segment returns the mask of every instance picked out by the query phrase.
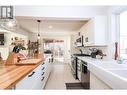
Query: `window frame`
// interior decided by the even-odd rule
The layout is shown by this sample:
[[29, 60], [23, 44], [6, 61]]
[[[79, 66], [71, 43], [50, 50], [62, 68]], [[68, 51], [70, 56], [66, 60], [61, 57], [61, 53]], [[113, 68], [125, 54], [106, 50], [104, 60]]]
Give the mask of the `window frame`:
[[119, 57], [121, 57], [120, 54], [120, 14], [126, 11], [127, 11], [127, 6], [123, 6], [125, 7], [120, 7], [114, 12], [113, 13], [113, 14], [115, 18], [115, 31], [116, 29], [115, 38], [115, 42], [118, 42], [118, 51]]

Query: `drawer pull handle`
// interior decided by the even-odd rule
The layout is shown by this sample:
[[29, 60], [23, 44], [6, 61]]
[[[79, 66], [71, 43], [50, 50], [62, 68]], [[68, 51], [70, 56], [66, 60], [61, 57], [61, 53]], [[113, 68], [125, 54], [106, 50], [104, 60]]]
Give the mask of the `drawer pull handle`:
[[41, 80], [42, 82], [44, 80], [44, 76]]
[[35, 72], [31, 72], [33, 73], [27, 76], [29, 77], [33, 76]]
[[42, 74], [43, 76], [45, 72], [43, 72]]
[[46, 68], [44, 67], [41, 69], [44, 70]]

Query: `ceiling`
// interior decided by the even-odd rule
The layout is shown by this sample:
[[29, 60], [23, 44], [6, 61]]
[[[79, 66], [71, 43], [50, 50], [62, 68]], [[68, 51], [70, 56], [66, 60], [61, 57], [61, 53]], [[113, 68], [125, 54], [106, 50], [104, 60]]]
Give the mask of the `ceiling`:
[[[81, 20], [74, 20], [70, 19], [72, 20], [66, 19], [67, 20], [63, 19], [51, 19], [49, 20], [41, 20], [40, 27], [40, 32], [74, 32], [80, 29], [88, 20], [89, 19]], [[28, 31], [28, 32], [37, 33], [38, 31], [38, 24], [37, 19], [31, 19], [33, 18], [29, 19], [19, 18], [18, 17], [16, 18], [20, 27]]]

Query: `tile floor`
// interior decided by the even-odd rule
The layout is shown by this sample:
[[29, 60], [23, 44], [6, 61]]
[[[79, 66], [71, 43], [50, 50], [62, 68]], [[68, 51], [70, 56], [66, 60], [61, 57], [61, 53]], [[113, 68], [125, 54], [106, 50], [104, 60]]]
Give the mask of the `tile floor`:
[[80, 82], [77, 80], [75, 80], [71, 73], [71, 71], [69, 66], [70, 65], [66, 63], [56, 62], [52, 64], [54, 65], [53, 66], [52, 71], [45, 87], [46, 90], [50, 89], [48, 90], [54, 90], [52, 89], [57, 90], [65, 90], [66, 88], [65, 82], [66, 83]]

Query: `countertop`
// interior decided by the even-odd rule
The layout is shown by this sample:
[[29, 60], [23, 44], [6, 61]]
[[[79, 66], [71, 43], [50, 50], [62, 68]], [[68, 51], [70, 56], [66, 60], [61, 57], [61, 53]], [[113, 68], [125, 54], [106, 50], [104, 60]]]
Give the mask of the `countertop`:
[[95, 75], [104, 82], [108, 85], [113, 89], [127, 89], [127, 64], [118, 64], [117, 61], [113, 60], [110, 60], [96, 59], [88, 57], [84, 57], [78, 56], [77, 55], [78, 59], [80, 59], [88, 63], [88, 68], [92, 74], [93, 73]]
[[[32, 57], [32, 61], [30, 61], [31, 59], [28, 59], [27, 61], [27, 59], [23, 61], [19, 64], [15, 64], [5, 65], [4, 64], [2, 65], [1, 63], [0, 68], [0, 89], [10, 89], [18, 82], [22, 79], [33, 70], [38, 66], [38, 65], [43, 64], [43, 57], [41, 58], [33, 58]], [[30, 64], [30, 62], [33, 63], [35, 64]], [[25, 62], [27, 63], [24, 63]]]

